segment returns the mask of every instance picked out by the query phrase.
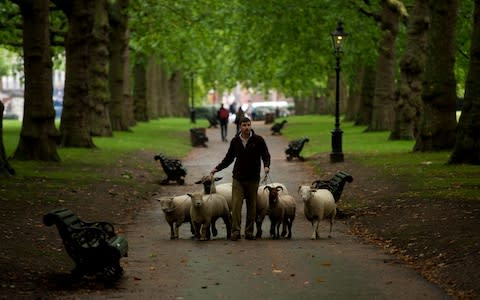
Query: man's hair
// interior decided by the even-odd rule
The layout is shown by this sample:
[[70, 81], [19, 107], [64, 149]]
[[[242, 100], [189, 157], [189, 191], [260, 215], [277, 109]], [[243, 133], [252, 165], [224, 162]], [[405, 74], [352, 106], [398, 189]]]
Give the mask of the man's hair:
[[241, 118], [240, 123], [241, 125], [241, 123], [245, 123], [250, 122], [251, 124], [251, 120], [247, 117], [245, 117], [245, 116]]

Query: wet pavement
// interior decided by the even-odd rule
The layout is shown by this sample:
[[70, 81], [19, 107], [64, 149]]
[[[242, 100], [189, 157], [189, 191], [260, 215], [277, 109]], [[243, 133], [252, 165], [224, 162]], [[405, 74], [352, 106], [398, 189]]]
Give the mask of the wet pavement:
[[[350, 234], [346, 225], [339, 219], [334, 225], [333, 238], [328, 239], [328, 222], [321, 222], [321, 240], [309, 240], [312, 232], [310, 223], [304, 218], [302, 202], [297, 199], [297, 212], [293, 227], [293, 238], [289, 240], [271, 240], [266, 235], [270, 224], [267, 216], [263, 226], [264, 236], [261, 240], [250, 241], [242, 239], [235, 242], [226, 239], [225, 227], [221, 219], [216, 222], [220, 234], [211, 241], [202, 242], [191, 239], [190, 227], [186, 224], [180, 227], [180, 240], [170, 240], [170, 230], [158, 203], [154, 201], [128, 227], [125, 233], [130, 245], [129, 257], [121, 260], [125, 270], [125, 276], [116, 288], [71, 296], [65, 298], [100, 299], [319, 299], [325, 298], [336, 299], [451, 299], [442, 290], [425, 280], [412, 269], [375, 246], [362, 243], [360, 239]], [[185, 185], [159, 186], [158, 192], [164, 195], [177, 195], [200, 190], [202, 186], [193, 183], [202, 176], [207, 174], [223, 157], [228, 147], [220, 138], [220, 128], [207, 129], [208, 147], [195, 148], [182, 162], [188, 171]], [[295, 160], [288, 162], [285, 157], [284, 150], [288, 142], [283, 136], [271, 136], [269, 126], [259, 122], [254, 122], [253, 129], [265, 138], [272, 156], [271, 180], [284, 183], [292, 195], [298, 198], [296, 193], [299, 183], [310, 183], [317, 178], [312, 169], [306, 163]], [[231, 167], [216, 174], [224, 177], [219, 183], [231, 181]], [[233, 136], [234, 125], [229, 125], [229, 139]]]

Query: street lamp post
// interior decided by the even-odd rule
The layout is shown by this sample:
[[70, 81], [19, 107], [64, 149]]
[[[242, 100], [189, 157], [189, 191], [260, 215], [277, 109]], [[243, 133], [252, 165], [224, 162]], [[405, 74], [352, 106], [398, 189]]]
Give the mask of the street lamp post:
[[191, 123], [195, 124], [196, 122], [195, 110], [194, 103], [194, 74], [193, 71], [190, 75], [190, 92], [191, 100], [190, 115]]
[[343, 26], [343, 22], [338, 22], [336, 30], [333, 32], [331, 34], [335, 57], [336, 57], [336, 87], [335, 110], [335, 127], [332, 131], [332, 138], [331, 142], [332, 146], [332, 151], [330, 155], [330, 163], [343, 162], [344, 160], [344, 155], [342, 151], [342, 138], [343, 132], [340, 127], [340, 116], [339, 118], [340, 110], [340, 58], [343, 53], [343, 45], [348, 34], [349, 33], [344, 32]]

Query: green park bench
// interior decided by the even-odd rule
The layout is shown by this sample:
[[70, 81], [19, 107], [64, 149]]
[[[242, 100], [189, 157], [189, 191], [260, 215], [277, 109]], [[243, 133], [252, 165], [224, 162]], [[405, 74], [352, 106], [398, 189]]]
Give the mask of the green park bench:
[[285, 151], [287, 161], [291, 161], [293, 158], [297, 157], [299, 160], [303, 161], [304, 159], [300, 154], [305, 144], [306, 143], [310, 140], [306, 137], [304, 137], [299, 139], [291, 141]]
[[46, 226], [56, 225], [68, 255], [72, 258], [76, 265], [71, 274], [76, 277], [99, 275], [109, 280], [118, 280], [123, 274], [123, 269], [120, 265], [120, 258], [128, 256], [128, 242], [124, 237], [116, 235], [113, 224], [106, 222], [85, 222], [79, 219], [71, 210], [64, 208], [60, 208], [51, 211], [43, 216], [43, 221]]
[[353, 182], [353, 177], [349, 174], [342, 171], [338, 171], [332, 178], [328, 180], [316, 180], [311, 183], [312, 188], [321, 189], [329, 189], [333, 196], [334, 196], [335, 202], [338, 202], [343, 191], [346, 182]]

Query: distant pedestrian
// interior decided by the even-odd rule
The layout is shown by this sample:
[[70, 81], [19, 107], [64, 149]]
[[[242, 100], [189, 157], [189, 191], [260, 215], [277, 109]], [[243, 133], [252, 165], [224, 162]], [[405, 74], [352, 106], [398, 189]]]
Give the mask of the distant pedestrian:
[[241, 106], [240, 106], [237, 111], [235, 120], [236, 128], [236, 133], [238, 133], [240, 129], [241, 120], [245, 115], [244, 111], [243, 111]]
[[229, 112], [222, 104], [221, 106], [217, 113], [217, 116], [219, 120], [220, 124], [221, 134], [221, 138], [223, 142], [228, 142], [227, 137], [227, 133], [229, 116]]
[[267, 175], [270, 170], [271, 157], [267, 146], [263, 137], [256, 134], [251, 128], [251, 120], [244, 116], [240, 121], [240, 130], [231, 141], [229, 148], [224, 158], [211, 172], [212, 177], [217, 172], [226, 168], [235, 160], [232, 178], [232, 231], [231, 240], [236, 241], [241, 237], [240, 233], [241, 229], [241, 214], [244, 198], [246, 202], [247, 214], [245, 228], [245, 239], [254, 240], [255, 236], [253, 235], [256, 213], [257, 192], [259, 184], [260, 178], [261, 163], [263, 162], [264, 171]]

